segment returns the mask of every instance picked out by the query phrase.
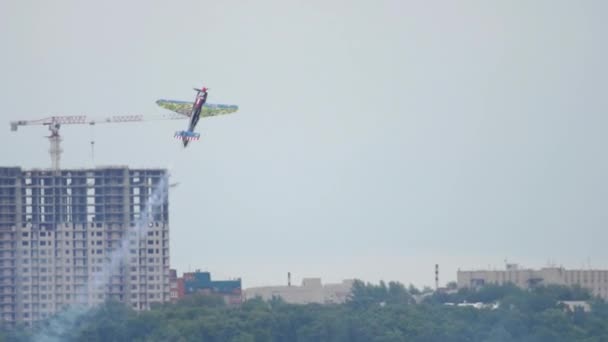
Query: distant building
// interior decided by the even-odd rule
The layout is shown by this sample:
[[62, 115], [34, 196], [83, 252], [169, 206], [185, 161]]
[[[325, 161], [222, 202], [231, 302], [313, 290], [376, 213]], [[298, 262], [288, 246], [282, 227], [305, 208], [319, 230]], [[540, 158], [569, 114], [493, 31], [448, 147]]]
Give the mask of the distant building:
[[177, 272], [175, 269], [170, 269], [169, 277], [170, 287], [170, 299], [173, 303], [179, 299], [178, 295]]
[[550, 285], [579, 286], [590, 291], [592, 295], [608, 299], [608, 270], [567, 270], [561, 267], [550, 267], [537, 270], [520, 268], [515, 264], [507, 264], [506, 270], [486, 270], [458, 271], [457, 276], [458, 288], [474, 288], [489, 284], [501, 285], [511, 283], [521, 288], [530, 288], [535, 286]]
[[183, 277], [179, 277], [176, 281], [177, 289], [177, 298], [178, 300], [184, 298], [185, 294], [184, 278]]
[[447, 302], [449, 303], [444, 303], [444, 305], [449, 306], [467, 307], [471, 307], [477, 309], [489, 309], [494, 310], [499, 308], [500, 304], [496, 302], [494, 303], [487, 303], [479, 302], [471, 303], [465, 302], [454, 304], [456, 303], [451, 303]]
[[565, 309], [568, 311], [574, 312], [575, 310], [579, 309], [585, 312], [590, 312], [591, 310], [591, 306], [588, 302], [584, 301], [560, 301], [557, 303], [564, 305]]
[[242, 290], [241, 279], [231, 280], [211, 280], [211, 276], [209, 272], [202, 272], [197, 270], [196, 272], [183, 273], [183, 277], [176, 279], [176, 296], [178, 300], [192, 294], [211, 294], [221, 296], [228, 305], [240, 305], [242, 302]]
[[328, 304], [331, 303], [337, 303], [337, 304], [346, 302], [352, 291], [352, 286], [355, 280], [344, 280], [340, 283], [331, 283], [323, 285], [324, 299], [324, 303]]
[[344, 303], [352, 291], [353, 280], [345, 280], [341, 283], [322, 285], [320, 278], [304, 278], [301, 286], [280, 286], [258, 287], [250, 288], [245, 291], [245, 295], [247, 299], [252, 299], [256, 297], [260, 297], [265, 300], [269, 300], [275, 297], [279, 297], [288, 303], [297, 304], [302, 304], [317, 303], [321, 304], [338, 303]]

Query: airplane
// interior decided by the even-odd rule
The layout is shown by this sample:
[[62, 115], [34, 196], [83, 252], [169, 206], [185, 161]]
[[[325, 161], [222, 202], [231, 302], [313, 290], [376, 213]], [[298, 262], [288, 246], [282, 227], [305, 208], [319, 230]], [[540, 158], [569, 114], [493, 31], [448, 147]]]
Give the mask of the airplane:
[[155, 102], [159, 106], [177, 113], [188, 116], [190, 119], [187, 130], [184, 130], [175, 132], [174, 137], [183, 141], [184, 149], [188, 144], [190, 140], [198, 140], [200, 137], [200, 133], [194, 132], [194, 130], [201, 116], [202, 117], [208, 117], [233, 113], [238, 110], [238, 106], [234, 105], [218, 104], [210, 104], [206, 103], [208, 92], [208, 88], [204, 87], [200, 89], [193, 88], [197, 93], [194, 102], [161, 99]]

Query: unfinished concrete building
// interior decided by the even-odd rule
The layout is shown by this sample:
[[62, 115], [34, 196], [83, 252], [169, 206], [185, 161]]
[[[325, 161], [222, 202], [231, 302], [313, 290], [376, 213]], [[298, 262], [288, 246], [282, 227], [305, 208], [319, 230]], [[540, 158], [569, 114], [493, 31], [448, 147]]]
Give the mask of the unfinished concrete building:
[[3, 167], [0, 171], [0, 318], [6, 322], [31, 322], [46, 318], [72, 304], [93, 305], [111, 299], [127, 303], [137, 310], [147, 310], [152, 303], [170, 301], [169, 269], [169, 224], [166, 171], [159, 169], [131, 169], [124, 167], [64, 170], [26, 170]]

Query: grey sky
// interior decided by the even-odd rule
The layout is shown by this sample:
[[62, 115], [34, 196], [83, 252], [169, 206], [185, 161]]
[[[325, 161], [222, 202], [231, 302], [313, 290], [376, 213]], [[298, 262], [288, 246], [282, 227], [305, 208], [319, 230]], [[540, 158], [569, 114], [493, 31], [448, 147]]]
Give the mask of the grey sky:
[[15, 133], [9, 131], [9, 120], [41, 118], [50, 115], [160, 113], [154, 102], [157, 98], [193, 99], [192, 86], [210, 86], [209, 102], [239, 104], [238, 114], [200, 121], [201, 140], [184, 151], [172, 137], [186, 122], [63, 127], [64, 167], [91, 167], [90, 140], [96, 140], [95, 164], [140, 167], [169, 167], [180, 185], [171, 192], [171, 262], [181, 273], [190, 267], [210, 270], [215, 278], [242, 277], [246, 286], [283, 283], [289, 270], [298, 282], [304, 276], [320, 276], [328, 282], [356, 276], [369, 281], [398, 280], [419, 285], [433, 283], [433, 264], [440, 263], [443, 281], [455, 279], [457, 268], [501, 266], [504, 259], [539, 268], [550, 259], [567, 267], [607, 267], [608, 182], [607, 132], [608, 49], [606, 43], [608, 2], [602, 1], [86, 1], [0, 1], [0, 118], [6, 125], [0, 136], [1, 165], [18, 165], [26, 168], [50, 166], [44, 127], [26, 127]]

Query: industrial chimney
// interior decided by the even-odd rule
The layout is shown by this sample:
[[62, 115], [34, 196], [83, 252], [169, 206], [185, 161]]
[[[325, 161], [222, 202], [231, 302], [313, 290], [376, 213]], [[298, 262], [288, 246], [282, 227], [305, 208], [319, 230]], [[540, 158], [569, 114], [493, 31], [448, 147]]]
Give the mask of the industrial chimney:
[[439, 285], [438, 287], [439, 281], [439, 265], [437, 264], [435, 264], [435, 287], [437, 291], [439, 287]]

